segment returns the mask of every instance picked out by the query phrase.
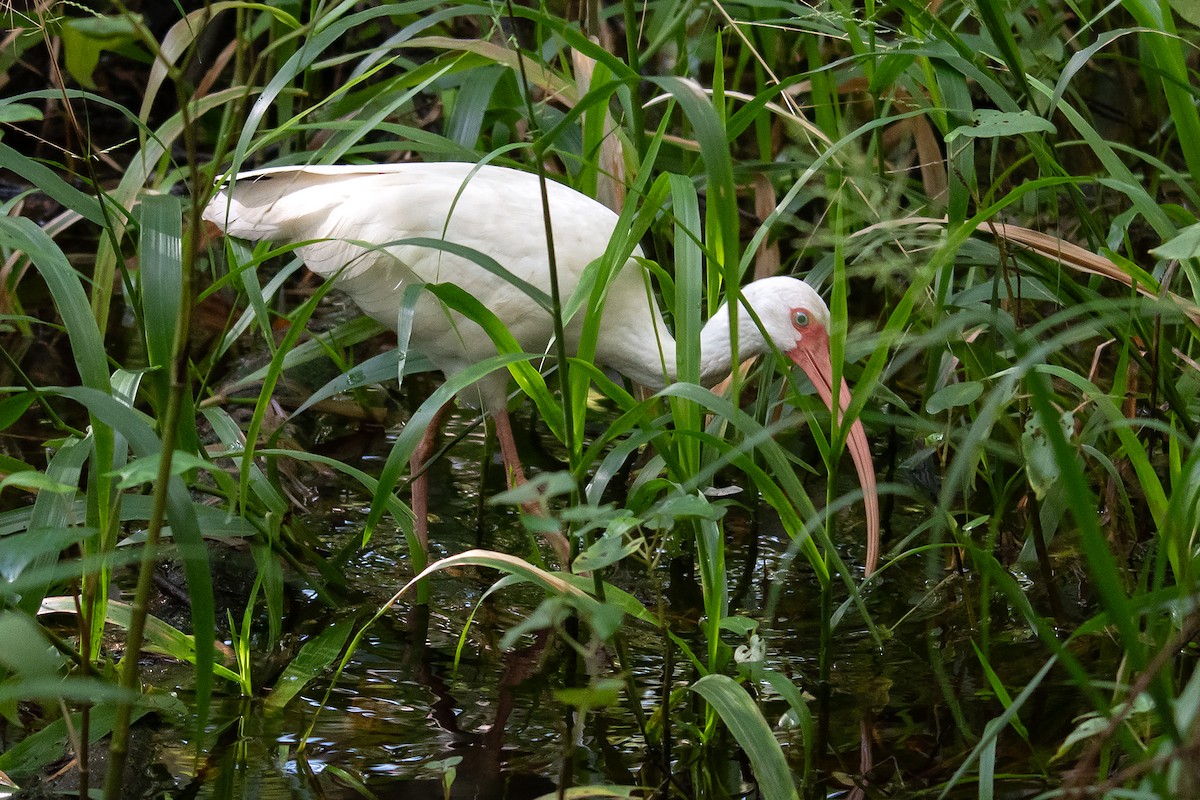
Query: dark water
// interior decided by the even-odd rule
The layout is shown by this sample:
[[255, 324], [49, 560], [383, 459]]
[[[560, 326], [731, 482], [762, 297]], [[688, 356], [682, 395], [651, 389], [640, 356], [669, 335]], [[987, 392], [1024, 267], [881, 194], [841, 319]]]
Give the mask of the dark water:
[[[573, 748], [567, 712], [553, 694], [572, 665], [569, 648], [526, 635], [512, 651], [502, 652], [500, 639], [538, 604], [542, 594], [519, 586], [485, 597], [498, 573], [474, 569], [442, 572], [434, 579], [428, 607], [402, 600], [373, 626], [336, 682], [317, 680], [278, 715], [265, 716], [260, 702], [220, 698], [211, 717], [211, 758], [197, 766], [193, 746], [174, 729], [159, 729], [152, 740], [162, 780], [187, 796], [230, 798], [443, 797], [446, 766], [455, 768], [448, 796], [480, 798], [535, 797], [554, 791], [569, 756], [573, 783], [636, 783], [648, 758], [638, 725], [624, 704], [593, 713]], [[870, 739], [875, 766], [869, 777], [881, 795], [904, 796], [946, 781], [971, 750], [988, 721], [1002, 712], [973, 649], [980, 610], [969, 578], [916, 559], [889, 570], [865, 598], [882, 640], [876, 640], [855, 610], [848, 611], [834, 631], [827, 691], [820, 685], [820, 589], [803, 557], [789, 562], [789, 541], [768, 516], [758, 527], [756, 548], [747, 520], [731, 515], [726, 524], [728, 584], [743, 586], [739, 608], [759, 620], [774, 594], [773, 615], [759, 631], [767, 643], [767, 663], [809, 693], [828, 745], [816, 765], [830, 797], [846, 793], [846, 776], [860, 773], [860, 738]], [[433, 471], [433, 557], [482, 546], [526, 556], [536, 545], [510, 510], [479, 502], [482, 431], [478, 427]], [[287, 618], [298, 641], [351, 614], [370, 614], [410, 577], [403, 537], [385, 526], [347, 563], [344, 607], [333, 610], [297, 589]], [[1033, 732], [1031, 746], [1014, 736], [1002, 736], [997, 758], [1006, 773], [1037, 775], [1072, 724], [1073, 695], [1051, 680], [1021, 716]], [[656, 571], [623, 565], [611, 578], [651, 607], [662, 606], [675, 631], [703, 653], [695, 625], [698, 579], [664, 562]], [[333, 485], [321, 489], [302, 524], [332, 552], [356, 540], [366, 514], [366, 499], [356, 487]], [[998, 615], [991, 617], [990, 658], [1007, 686], [1019, 687], [1044, 664], [1045, 650], [1019, 621]], [[648, 714], [659, 706], [667, 665], [663, 636], [645, 625], [625, 625], [628, 663]], [[843, 555], [860, 564], [862, 521], [848, 520]], [[675, 652], [669, 681], [678, 690], [698, 677], [690, 664]], [[1009, 797], [1031, 796], [1045, 785], [1016, 776], [999, 784]], [[737, 758], [729, 758], [718, 778], [733, 793], [744, 787]], [[788, 710], [780, 698], [762, 692], [764, 716], [773, 724]], [[797, 731], [781, 734], [798, 775], [803, 751]], [[377, 474], [389, 443], [381, 440], [360, 465]], [[622, 670], [611, 650], [596, 654], [596, 670], [612, 675]], [[895, 515], [892, 524], [920, 524], [918, 508]], [[499, 469], [489, 469], [487, 492], [497, 491], [503, 480]], [[677, 729], [676, 753], [688, 752], [690, 732]], [[450, 423], [461, 434], [470, 421], [465, 412]], [[976, 795], [968, 780], [954, 796]], [[840, 606], [845, 589], [837, 589], [833, 605]], [[460, 653], [460, 635], [474, 613]]]
[[[534, 798], [553, 792], [565, 773], [572, 784], [656, 784], [661, 779], [634, 716], [624, 703], [588, 713], [582, 732], [571, 730], [568, 710], [554, 694], [580, 668], [560, 638], [526, 635], [508, 652], [500, 642], [544, 597], [526, 585], [488, 594], [499, 572], [461, 568], [436, 574], [427, 607], [403, 598], [371, 627], [338, 677], [328, 670], [280, 712], [268, 714], [261, 699], [303, 642], [347, 618], [362, 624], [412, 576], [405, 541], [398, 531], [383, 524], [364, 548], [358, 547], [369, 500], [362, 488], [345, 479], [302, 468], [291, 478], [297, 497], [312, 492], [292, 526], [327, 558], [346, 552], [334, 607], [318, 598], [303, 574], [289, 576], [283, 644], [269, 650], [262, 613], [255, 625], [254, 673], [259, 696], [242, 700], [232, 686], [220, 684], [207, 720], [203, 760], [196, 759], [195, 720], [146, 718], [138, 727], [128, 797], [243, 798]], [[808, 697], [824, 746], [816, 749], [811, 796], [845, 796], [860, 771], [860, 742], [871, 744], [870, 796], [935, 796], [975, 746], [988, 723], [1003, 711], [974, 650], [987, 611], [989, 661], [1014, 696], [1045, 663], [1047, 650], [1001, 602], [980, 609], [977, 578], [948, 568], [941, 550], [890, 566], [864, 596], [878, 638], [851, 607], [833, 628], [827, 683], [821, 683], [821, 590], [812, 570], [765, 508], [754, 526], [742, 511], [731, 511], [724, 523], [728, 580], [735, 611], [759, 620], [768, 667], [788, 676]], [[453, 415], [445, 435], [464, 437], [431, 472], [432, 558], [480, 547], [531, 557], [539, 546], [511, 510], [485, 501], [503, 487], [503, 469], [485, 451], [482, 429], [467, 410]], [[707, 776], [721, 791], [690, 789], [697, 732], [678, 722], [697, 702], [684, 691], [699, 674], [656, 628], [627, 621], [622, 630], [628, 661], [604, 648], [587, 665], [600, 676], [631, 674], [652, 727], [666, 686], [683, 695], [671, 703], [672, 763], [684, 765], [672, 796], [727, 796], [753, 790], [732, 743], [704, 756]], [[1029, 742], [1007, 729], [996, 747], [998, 797], [1031, 797], [1051, 786], [1061, 768], [1049, 760], [1085, 706], [1056, 672], [1021, 711]], [[703, 658], [699, 578], [680, 560], [663, 559], [653, 569], [627, 558], [607, 579], [635, 595]], [[315, 445], [375, 476], [381, 469], [392, 439], [372, 431], [349, 434], [355, 425], [319, 422]], [[244, 548], [213, 545], [217, 593], [239, 623], [256, 567]], [[190, 670], [168, 664], [147, 664], [146, 683], [190, 701]], [[849, 564], [862, 564], [863, 520], [840, 519], [839, 550]], [[1095, 674], [1115, 674], [1120, 652], [1101, 638], [1081, 644]], [[924, 524], [926, 508], [898, 508], [890, 520], [894, 537]], [[796, 729], [776, 728], [797, 776], [804, 770], [803, 743]], [[785, 718], [787, 704], [760, 685], [755, 693], [769, 724]], [[1089, 601], [1064, 568], [1061, 588], [1080, 620], [1088, 615]], [[554, 459], [523, 442], [523, 456], [538, 469], [555, 469]], [[152, 613], [186, 626], [186, 608], [169, 608], [169, 599]], [[968, 778], [950, 796], [977, 796], [977, 786]], [[831, 608], [840, 609], [847, 591], [835, 585]], [[810, 497], [823, 497], [821, 481], [812, 479]], [[1045, 606], [1028, 580], [1031, 602]], [[850, 470], [843, 490], [855, 488]], [[745, 642], [727, 633], [730, 647]]]

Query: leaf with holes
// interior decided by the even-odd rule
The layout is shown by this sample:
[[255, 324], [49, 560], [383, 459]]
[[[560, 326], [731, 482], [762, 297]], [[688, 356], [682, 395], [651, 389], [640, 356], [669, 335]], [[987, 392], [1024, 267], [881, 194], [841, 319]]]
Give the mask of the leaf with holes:
[[977, 109], [972, 116], [972, 123], [955, 128], [946, 137], [947, 144], [958, 137], [975, 138], [996, 138], [1035, 133], [1056, 133], [1057, 129], [1051, 122], [1026, 110], [1015, 112], [1004, 112], [991, 109]]

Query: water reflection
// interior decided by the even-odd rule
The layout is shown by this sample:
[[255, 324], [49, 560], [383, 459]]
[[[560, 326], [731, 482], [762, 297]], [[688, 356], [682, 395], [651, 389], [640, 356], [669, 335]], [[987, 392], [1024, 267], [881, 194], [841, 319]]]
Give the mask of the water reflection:
[[[186, 796], [222, 798], [329, 797], [442, 798], [452, 769], [449, 797], [533, 798], [555, 790], [573, 736], [569, 712], [552, 694], [570, 668], [571, 651], [554, 635], [526, 636], [514, 650], [502, 651], [500, 639], [544, 599], [541, 593], [522, 585], [487, 595], [498, 574], [483, 570], [449, 570], [434, 578], [428, 607], [402, 602], [372, 627], [333, 686], [317, 681], [275, 717], [259, 717], [258, 705], [227, 701], [215, 711], [221, 739], [204, 769], [185, 769], [191, 751], [163, 733], [163, 760]], [[736, 606], [760, 620], [768, 667], [786, 676], [808, 695], [821, 727], [816, 767], [833, 776], [859, 772], [862, 740], [877, 763], [872, 782], [945, 780], [947, 759], [961, 758], [974, 744], [974, 735], [998, 712], [972, 648], [974, 629], [966, 605], [966, 576], [949, 574], [942, 585], [928, 585], [923, 564], [893, 567], [865, 599], [883, 635], [882, 647], [852, 609], [835, 629], [828, 674], [823, 682], [815, 655], [821, 651], [820, 586], [779, 525], [763, 513], [753, 529], [745, 512], [734, 509], [725, 520], [730, 585], [738, 587]], [[435, 557], [481, 546], [521, 554], [536, 545], [511, 510], [481, 502], [481, 482], [500, 487], [504, 477], [486, 463], [481, 430], [462, 414], [451, 422], [451, 432], [463, 435], [452, 456], [432, 468], [430, 533]], [[381, 525], [365, 548], [356, 549], [369, 502], [356, 487], [325, 486], [302, 524], [332, 552], [347, 551], [345, 614], [371, 613], [411, 576], [401, 533]], [[665, 752], [646, 742], [626, 705], [593, 712], [570, 753], [576, 780], [629, 784], [666, 780], [673, 762], [693, 738], [683, 729]], [[684, 560], [663, 559], [652, 572], [627, 562], [614, 571], [611, 580], [670, 621], [675, 633], [699, 652], [697, 579]], [[699, 675], [650, 625], [627, 624], [628, 669], [649, 715], [661, 708], [665, 693], [685, 690]], [[1004, 658], [1028, 675], [1042, 665], [1040, 644], [1014, 640]], [[297, 591], [296, 630], [313, 631], [314, 616], [327, 615], [308, 590]], [[769, 722], [784, 720], [789, 706], [763, 685], [752, 687]], [[780, 738], [799, 771], [803, 747], [798, 731], [785, 729]], [[364, 470], [376, 470], [390, 443], [383, 440], [363, 453]], [[735, 787], [739, 782], [737, 760], [713, 768]], [[1054, 719], [1045, 740], [1053, 743], [1070, 719]], [[614, 675], [622, 668], [608, 652], [601, 667]], [[847, 548], [859, 547], [854, 530], [843, 536]], [[852, 789], [833, 780], [827, 790], [835, 794]], [[844, 587], [835, 587], [834, 608], [843, 601]]]

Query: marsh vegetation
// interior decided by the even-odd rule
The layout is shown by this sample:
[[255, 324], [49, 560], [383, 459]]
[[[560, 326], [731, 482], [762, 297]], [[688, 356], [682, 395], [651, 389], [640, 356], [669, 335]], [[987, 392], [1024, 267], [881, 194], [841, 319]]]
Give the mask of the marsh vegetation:
[[[711, 2], [534, 3], [359, 2], [71, 3], [42, 0], [5, 10], [0, 86], [0, 794], [124, 797], [1190, 797], [1200, 793], [1197, 561], [1200, 278], [1199, 20], [1186, 2]], [[698, 323], [754, 276], [801, 275], [829, 300], [835, 371], [855, 387], [846, 419], [833, 420], [802, 377], [763, 357], [715, 393], [686, 380], [653, 395], [598, 371], [586, 360], [510, 352], [447, 383], [301, 265], [293, 247], [218, 238], [199, 218], [221, 177], [258, 166], [413, 161], [495, 162], [564, 182], [621, 213], [613, 258], [643, 246], [643, 269], [680, 341], [681, 375], [696, 367]], [[477, 412], [455, 410], [432, 474], [429, 552], [414, 537], [406, 465], [421, 432], [452, 393], [497, 365], [515, 372], [522, 390], [512, 405], [532, 485], [509, 492]], [[842, 453], [856, 417], [873, 443], [885, 530], [882, 569], [865, 579], [860, 490]], [[541, 544], [550, 533], [570, 542], [565, 562]], [[561, 299], [588, 322], [598, 311], [579, 298]], [[437, 297], [463, 311], [462, 293], [442, 286]]]

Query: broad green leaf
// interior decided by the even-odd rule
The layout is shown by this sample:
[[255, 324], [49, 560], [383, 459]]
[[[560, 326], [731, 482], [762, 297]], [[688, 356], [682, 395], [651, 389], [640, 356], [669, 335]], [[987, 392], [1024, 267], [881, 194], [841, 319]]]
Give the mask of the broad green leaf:
[[[1078, 461], [1065, 465], [1058, 463], [1055, 451], [1042, 427], [1040, 418], [1032, 415], [1025, 424], [1021, 439], [1021, 448], [1025, 461], [1027, 478], [1037, 497], [1041, 499], [1061, 482], [1062, 470], [1078, 468]], [[1060, 422], [1064, 435], [1069, 438], [1073, 435], [1074, 427], [1073, 415], [1069, 412], [1063, 412]]]
[[[195, 506], [183, 481], [173, 476], [166, 486], [156, 487], [158, 491], [166, 491], [167, 515], [178, 555], [183, 564], [188, 583], [193, 631], [196, 643], [196, 703], [201, 725], [206, 717], [211, 694], [214, 659], [215, 616], [213, 594], [212, 573], [207, 550], [197, 520]], [[58, 394], [72, 399], [87, 408], [92, 416], [122, 433], [136, 456], [148, 457], [161, 451], [162, 443], [139, 414], [105, 393], [84, 387], [66, 387], [53, 390]]]
[[[22, 392], [0, 400], [0, 431], [5, 430], [19, 419], [35, 400], [35, 395], [31, 392]], [[0, 471], [5, 471], [2, 466], [0, 466]]]
[[762, 679], [788, 703], [789, 709], [780, 725], [799, 729], [803, 740], [804, 762], [803, 772], [806, 784], [814, 769], [813, 754], [816, 742], [816, 724], [804, 695], [789, 676], [772, 669], [762, 669]]
[[738, 214], [731, 154], [723, 120], [715, 107], [712, 99], [698, 83], [672, 76], [648, 78], [651, 82], [670, 93], [687, 119], [700, 145], [703, 165], [707, 175], [706, 216], [705, 237], [706, 251], [717, 269], [710, 275], [709, 287], [715, 287], [716, 274], [721, 274], [731, 287], [738, 284], [737, 275], [731, 274], [738, 269]]
[[68, 676], [64, 677], [50, 676], [24, 678], [0, 683], [0, 703], [23, 699], [48, 702], [66, 701], [79, 703], [131, 702], [137, 700], [137, 694], [121, 689], [118, 685], [97, 678]]
[[[158, 479], [160, 466], [163, 454], [159, 452], [146, 457], [136, 458], [124, 467], [111, 473], [115, 477], [119, 477], [118, 489], [127, 489], [154, 482]], [[169, 475], [180, 476], [192, 470], [200, 469], [215, 472], [219, 471], [219, 467], [204, 459], [191, 453], [177, 450], [172, 454]]]
[[446, 240], [423, 237], [414, 237], [391, 241], [381, 245], [362, 243], [364, 247], [374, 249], [380, 247], [397, 247], [406, 246], [427, 248], [447, 252], [469, 261], [493, 274], [499, 279], [519, 289], [542, 308], [551, 311], [553, 306], [550, 298], [544, 291], [518, 276], [499, 263], [494, 257], [470, 247]]
[[[70, 743], [66, 721], [60, 717], [40, 730], [26, 737], [0, 754], [0, 769], [16, 779], [35, 774], [45, 766], [62, 758]], [[176, 719], [183, 719], [187, 713], [181, 700], [168, 694], [151, 694], [142, 696], [133, 710], [131, 721], [136, 721], [152, 710]], [[111, 704], [103, 704], [91, 708], [89, 714], [89, 742], [94, 743], [111, 733], [117, 711]], [[72, 713], [70, 717], [70, 731], [82, 731], [82, 713]]]
[[959, 126], [946, 135], [947, 144], [960, 137], [971, 138], [995, 138], [1034, 133], [1055, 133], [1056, 129], [1053, 123], [1026, 110], [1015, 112], [990, 109], [978, 109], [973, 112], [971, 124]]
[[569, 473], [560, 471], [540, 474], [522, 484], [494, 495], [489, 502], [496, 504], [517, 505], [541, 502], [553, 498], [569, 495], [575, 488], [574, 480]]
[[1110, 729], [1111, 723], [1107, 716], [1096, 713], [1089, 713], [1080, 718], [1075, 727], [1063, 740], [1054, 755], [1054, 760], [1059, 760], [1068, 754], [1070, 750], [1078, 744], [1101, 734]]
[[[20, 459], [4, 454], [0, 454], [0, 473], [12, 473], [24, 471], [31, 471], [36, 469], [32, 465]], [[0, 512], [0, 518], [3, 518], [4, 514]]]
[[506, 71], [498, 66], [473, 70], [471, 80], [467, 81], [457, 92], [449, 112], [446, 130], [446, 136], [467, 148], [474, 148], [478, 140], [495, 86]]
[[1175, 13], [1194, 27], [1200, 27], [1200, 3], [1195, 0], [1169, 0], [1170, 7]]
[[[291, 415], [293, 419], [299, 414], [318, 403], [335, 395], [367, 386], [388, 383], [396, 378], [401, 354], [398, 349], [392, 349], [361, 362], [327, 383], [308, 397]], [[430, 366], [425, 358], [420, 360], [426, 369]], [[418, 359], [410, 357], [410, 361], [415, 365]]]
[[13, 473], [0, 480], [0, 491], [6, 488], [20, 488], [28, 490], [43, 491], [60, 494], [68, 494], [76, 491], [76, 486], [58, 482], [43, 473], [30, 469]]
[[[227, 456], [234, 457], [244, 449], [244, 438], [236, 423], [224, 409], [209, 407], [202, 410], [203, 415], [213, 427], [213, 431], [226, 449], [227, 453], [215, 453], [211, 456], [215, 459]], [[279, 491], [274, 487], [263, 473], [258, 464], [251, 464], [249, 472], [249, 484], [257, 498], [262, 501], [268, 510], [279, 516], [283, 516], [287, 508], [287, 501]], [[230, 511], [228, 516], [234, 516]]]
[[[92, 452], [94, 437], [89, 437], [85, 440], [67, 439], [52, 456], [45, 472], [48, 479], [57, 483], [78, 485], [85, 464]], [[71, 527], [75, 520], [72, 511], [73, 503], [65, 495], [44, 491], [36, 497], [29, 519], [29, 530], [61, 529]], [[36, 613], [42, 598], [50, 587], [48, 583], [23, 593], [18, 607], [30, 614]], [[31, 568], [36, 571], [49, 566], [58, 558], [58, 552], [47, 550], [33, 553], [30, 560], [21, 565], [21, 570]]]
[[65, 19], [61, 26], [61, 33], [65, 63], [68, 71], [81, 86], [88, 89], [97, 89], [92, 76], [99, 62], [103, 50], [121, 50], [140, 41], [138, 27], [141, 23], [141, 15], [123, 14], [118, 16], [93, 16]]
[[717, 522], [725, 516], [727, 509], [723, 506], [712, 503], [706, 497], [696, 494], [673, 494], [655, 506], [645, 520], [645, 525], [652, 529], [671, 529], [682, 519], [700, 519]]
[[355, 626], [353, 618], [344, 618], [307, 641], [281, 674], [264, 703], [264, 712], [269, 713], [278, 713], [308, 684], [322, 675], [327, 668], [338, 658]]
[[[196, 664], [196, 646], [194, 638], [153, 615], [146, 615], [144, 650], [168, 656], [184, 663]], [[131, 623], [132, 609], [128, 603], [110, 600], [105, 611], [105, 621], [127, 631]], [[40, 614], [52, 612], [74, 614], [77, 609], [75, 598], [65, 596], [46, 598], [43, 602]], [[221, 664], [213, 664], [214, 674], [236, 684], [239, 680], [238, 675]]]
[[32, 528], [21, 533], [7, 535], [0, 539], [0, 577], [7, 583], [11, 583], [17, 579], [32, 562], [51, 563], [64, 549], [79, 544], [82, 540], [96, 535], [98, 531], [94, 529], [81, 527], [54, 527], [50, 528]]
[[544, 600], [533, 610], [525, 613], [514, 625], [504, 632], [499, 644], [500, 649], [504, 651], [511, 650], [524, 636], [535, 634], [540, 631], [562, 629], [573, 610], [567, 599], [559, 595], [552, 595]]
[[758, 621], [746, 616], [737, 615], [735, 616], [727, 616], [721, 619], [720, 624], [721, 630], [730, 632], [739, 636], [746, 636], [757, 630], [759, 624]]
[[610, 642], [620, 630], [624, 619], [624, 613], [621, 607], [612, 602], [604, 602], [589, 611], [585, 617], [585, 621], [591, 628], [596, 637], [605, 642]]
[[562, 704], [586, 711], [612, 706], [618, 702], [621, 690], [626, 685], [623, 680], [614, 678], [593, 679], [588, 687], [554, 689], [553, 694], [556, 700]]
[[948, 409], [971, 404], [982, 394], [984, 387], [983, 383], [978, 381], [967, 381], [948, 385], [937, 391], [926, 400], [926, 412], [932, 415], [940, 413]]
[[[331, 330], [288, 349], [279, 364], [265, 366], [238, 379], [230, 388], [235, 389], [264, 380], [273, 369], [288, 370], [311, 362], [317, 359], [325, 359], [329, 348], [348, 347], [376, 336], [385, 330], [377, 321], [365, 316], [360, 316], [341, 324]], [[431, 368], [428, 361], [410, 356], [411, 367], [406, 373], [425, 371]], [[373, 374], [380, 376], [380, 381], [395, 377], [395, 369], [388, 376], [377, 371]], [[347, 379], [347, 385], [358, 385], [357, 378]], [[365, 369], [367, 361], [358, 368]], [[363, 384], [369, 382], [364, 379]]]
[[1200, 223], [1195, 223], [1180, 230], [1173, 238], [1154, 248], [1149, 252], [1157, 258], [1168, 260], [1183, 260], [1195, 258], [1200, 255]]
[[0, 103], [0, 124], [42, 120], [42, 112], [36, 107], [21, 103], [8, 102], [6, 103]]
[[694, 682], [691, 689], [702, 696], [716, 711], [739, 745], [750, 759], [752, 771], [764, 800], [798, 800], [799, 796], [786, 759], [777, 739], [747, 691], [730, 677], [722, 674], [709, 674]]
[[594, 571], [616, 563], [635, 552], [645, 543], [639, 538], [629, 538], [618, 532], [609, 531], [595, 541], [582, 553], [575, 559], [572, 565], [572, 572], [579, 574]]
[[65, 657], [53, 647], [45, 634], [31, 617], [16, 611], [0, 612], [0, 642], [4, 643], [0, 650], [0, 664], [10, 671], [24, 678], [61, 678], [60, 672], [65, 662]]
[[63, 179], [59, 174], [42, 163], [31, 158], [0, 142], [0, 167], [10, 170], [36, 186], [39, 190], [92, 223], [103, 225], [106, 221], [99, 202], [93, 197], [83, 192]]

